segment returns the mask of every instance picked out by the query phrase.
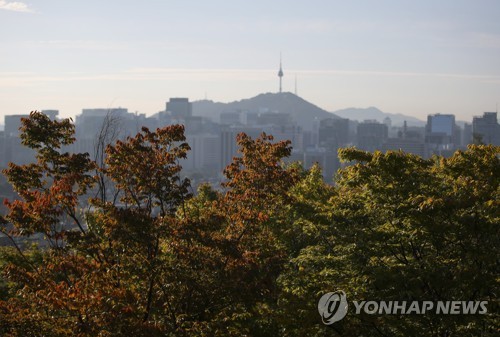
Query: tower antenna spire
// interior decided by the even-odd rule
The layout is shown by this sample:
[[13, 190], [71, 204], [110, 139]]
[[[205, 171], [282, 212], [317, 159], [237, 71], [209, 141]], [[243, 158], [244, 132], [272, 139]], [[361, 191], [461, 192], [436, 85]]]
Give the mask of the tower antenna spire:
[[280, 66], [278, 74], [279, 80], [279, 93], [282, 93], [282, 78], [284, 75], [282, 68], [282, 56], [280, 51]]
[[295, 95], [298, 96], [297, 85], [297, 76], [295, 73]]

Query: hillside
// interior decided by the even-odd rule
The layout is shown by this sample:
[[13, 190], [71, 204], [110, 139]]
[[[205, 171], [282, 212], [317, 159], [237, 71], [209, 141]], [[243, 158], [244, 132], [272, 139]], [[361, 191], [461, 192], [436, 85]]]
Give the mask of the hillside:
[[197, 101], [193, 102], [193, 115], [208, 117], [218, 122], [219, 118], [221, 112], [248, 111], [258, 111], [265, 109], [281, 113], [289, 113], [297, 124], [307, 129], [311, 129], [313, 120], [317, 117], [319, 119], [332, 118], [339, 118], [339, 117], [289, 92], [283, 93], [269, 93], [261, 94], [252, 98], [242, 100], [229, 103], [223, 103], [206, 100]]
[[424, 126], [425, 122], [414, 117], [401, 114], [386, 113], [382, 111], [375, 107], [371, 107], [367, 108], [349, 108], [336, 111], [333, 113], [343, 118], [347, 118], [352, 120], [356, 120], [360, 122], [367, 119], [374, 120], [381, 122], [387, 117], [391, 118], [392, 125], [397, 126], [402, 126], [406, 119], [408, 126]]

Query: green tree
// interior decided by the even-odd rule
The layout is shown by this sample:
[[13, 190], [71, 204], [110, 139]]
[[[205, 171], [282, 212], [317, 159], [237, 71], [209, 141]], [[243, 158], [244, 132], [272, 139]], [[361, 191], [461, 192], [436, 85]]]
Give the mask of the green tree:
[[[54, 121], [37, 111], [22, 121], [22, 143], [36, 150], [38, 162], [27, 165], [10, 164], [4, 172], [20, 199], [6, 202], [8, 213], [0, 219], [1, 231], [16, 244], [16, 238], [43, 232], [49, 245], [44, 249], [17, 246], [0, 251], [0, 267], [4, 273], [0, 285], [0, 334], [7, 336], [326, 336], [494, 336], [498, 329], [497, 303], [498, 283], [500, 148], [492, 146], [471, 146], [448, 159], [437, 157], [427, 160], [401, 152], [369, 153], [350, 148], [339, 150], [340, 158], [353, 164], [339, 171], [335, 186], [325, 185], [318, 165], [305, 172], [296, 164], [285, 166], [281, 160], [291, 153], [290, 142], [277, 142], [264, 133], [255, 140], [242, 133], [237, 137], [240, 153], [224, 171], [226, 178], [219, 191], [202, 184], [196, 196], [191, 196], [189, 180], [181, 178], [181, 164], [189, 150], [182, 125], [172, 125], [152, 131], [144, 127], [137, 135], [100, 149], [98, 165], [85, 154], [67, 154], [60, 149], [74, 141], [74, 127], [70, 120]], [[456, 300], [489, 301], [487, 316], [441, 316], [355, 315], [351, 313], [343, 320], [328, 327], [323, 325], [317, 311], [317, 301], [324, 292], [343, 289], [351, 300]], [[107, 200], [108, 188], [113, 188], [115, 199]], [[86, 198], [92, 192], [97, 198]]]
[[328, 221], [315, 220], [317, 233], [291, 262], [295, 266], [281, 276], [284, 302], [290, 303], [293, 298], [303, 313], [314, 312], [317, 300], [324, 292], [340, 289], [346, 292], [350, 300], [366, 300], [433, 301], [444, 300], [489, 301], [489, 314], [480, 316], [468, 315], [453, 316], [420, 315], [357, 315], [351, 314], [328, 329], [305, 314], [301, 321], [289, 326], [287, 335], [300, 335], [304, 333], [370, 336], [376, 335], [385, 336], [494, 336], [497, 330], [496, 296], [498, 292], [498, 266], [499, 232], [498, 196], [500, 177], [499, 148], [491, 146], [470, 146], [466, 152], [458, 151], [449, 159], [435, 157], [429, 160], [401, 152], [369, 153], [350, 148], [339, 150], [340, 158], [355, 163], [340, 171], [333, 195], [317, 213], [327, 217]]

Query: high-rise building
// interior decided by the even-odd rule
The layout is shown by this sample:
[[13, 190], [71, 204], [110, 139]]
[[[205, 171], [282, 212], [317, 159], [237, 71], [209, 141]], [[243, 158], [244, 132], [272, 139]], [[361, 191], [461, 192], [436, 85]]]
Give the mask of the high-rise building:
[[497, 120], [497, 112], [485, 112], [482, 117], [473, 117], [473, 137], [478, 141], [482, 143], [487, 144], [500, 145], [500, 126]]
[[462, 147], [466, 147], [467, 145], [472, 143], [473, 139], [473, 137], [472, 124], [468, 123], [464, 123], [464, 125], [461, 134], [461, 145]]
[[241, 118], [240, 120], [243, 125], [251, 126], [252, 125], [256, 125], [258, 121], [258, 112], [244, 111], [242, 111], [240, 116]]
[[269, 112], [261, 112], [258, 116], [257, 120], [257, 124], [262, 125], [279, 125], [277, 126], [287, 125], [291, 124], [292, 120], [292, 119], [291, 115], [287, 113]]
[[166, 103], [166, 111], [171, 113], [172, 117], [177, 118], [181, 118], [186, 119], [192, 116], [192, 103], [190, 103], [188, 98], [171, 98], [170, 97], [169, 102]]
[[400, 138], [388, 138], [384, 143], [382, 149], [384, 151], [402, 151], [406, 153], [410, 153], [426, 158], [428, 157], [427, 146], [423, 140], [416, 139]]
[[76, 116], [75, 120], [76, 132], [76, 137], [79, 141], [85, 139], [90, 139], [94, 140], [96, 136], [101, 129], [108, 115], [109, 116], [113, 116], [115, 118], [120, 119], [129, 114], [128, 109], [124, 108], [93, 108], [91, 109], [82, 109], [82, 113]]
[[143, 126], [152, 129], [158, 126], [158, 118], [148, 118], [145, 114], [131, 113], [125, 108], [99, 108], [95, 109], [82, 109], [82, 113], [76, 116], [75, 123], [77, 141], [69, 146], [66, 150], [70, 152], [88, 152], [93, 159], [98, 139], [102, 131], [106, 133], [103, 141], [108, 142], [119, 139], [123, 139], [129, 136], [134, 136], [139, 132]]
[[183, 169], [190, 170], [197, 170], [207, 172], [214, 174], [220, 172], [220, 136], [213, 134], [196, 134], [194, 135], [188, 135], [186, 140], [191, 149], [187, 154], [187, 159], [181, 163]]
[[220, 115], [220, 124], [225, 125], [229, 125], [229, 126], [233, 125], [237, 125], [241, 124], [241, 120], [240, 113], [241, 112], [235, 111], [231, 112], [221, 112]]
[[297, 150], [303, 150], [303, 135], [302, 128], [294, 124], [287, 124], [285, 125], [272, 125], [268, 131], [273, 137], [275, 142], [284, 141], [290, 141], [293, 148]]
[[1, 164], [4, 166], [11, 162], [21, 165], [36, 162], [34, 150], [21, 144], [20, 133], [19, 129], [22, 125], [21, 118], [28, 118], [30, 115], [5, 115], [5, 131], [3, 132], [2, 151], [2, 157]]
[[456, 147], [460, 144], [460, 133], [458, 128], [455, 122], [455, 116], [451, 114], [436, 114], [432, 115], [428, 115], [426, 127], [426, 135], [425, 139], [426, 143], [433, 144], [441, 149], [452, 149]]
[[344, 146], [349, 143], [349, 119], [339, 118], [328, 118], [320, 121], [319, 128], [319, 142], [322, 146], [327, 145], [336, 147], [340, 147]]
[[29, 115], [25, 114], [21, 115], [5, 115], [4, 120], [4, 133], [5, 137], [18, 137], [19, 135], [19, 129], [21, 126], [21, 118], [29, 118]]
[[340, 162], [336, 151], [332, 151], [323, 147], [319, 147], [315, 148], [311, 148], [304, 150], [303, 161], [304, 168], [308, 169], [312, 167], [316, 162], [321, 168], [324, 181], [330, 183], [333, 181], [333, 177], [335, 173], [340, 167]]
[[59, 110], [55, 110], [51, 109], [52, 110], [42, 110], [41, 112], [48, 116], [51, 120], [55, 120], [59, 114]]
[[220, 169], [224, 169], [226, 166], [232, 162], [233, 157], [241, 155], [238, 152], [238, 147], [236, 139], [238, 134], [243, 132], [249, 136], [253, 139], [257, 138], [264, 132], [269, 135], [273, 135], [273, 126], [223, 126], [220, 131]]
[[392, 121], [390, 117], [385, 117], [383, 121], [384, 124], [387, 125], [388, 128], [390, 129], [392, 126]]
[[357, 139], [358, 147], [363, 150], [372, 152], [378, 150], [382, 150], [382, 146], [385, 141], [388, 137], [388, 129], [387, 125], [378, 122], [374, 120], [366, 120], [362, 123], [359, 123], [357, 127]]
[[3, 131], [0, 131], [0, 169], [6, 168], [8, 163], [7, 161], [6, 154], [6, 139]]
[[439, 114], [428, 115], [427, 122], [425, 129], [425, 141], [428, 151], [429, 156], [433, 154], [448, 157], [452, 155], [456, 150], [460, 148], [461, 140], [461, 131], [455, 122], [455, 116], [451, 114]]

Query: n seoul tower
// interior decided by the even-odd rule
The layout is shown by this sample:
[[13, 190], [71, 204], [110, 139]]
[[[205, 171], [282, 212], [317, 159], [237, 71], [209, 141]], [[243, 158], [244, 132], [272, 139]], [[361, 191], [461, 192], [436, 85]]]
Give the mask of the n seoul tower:
[[281, 52], [280, 55], [280, 68], [278, 73], [279, 81], [279, 93], [282, 93], [282, 78], [284, 74], [282, 68], [282, 63]]

